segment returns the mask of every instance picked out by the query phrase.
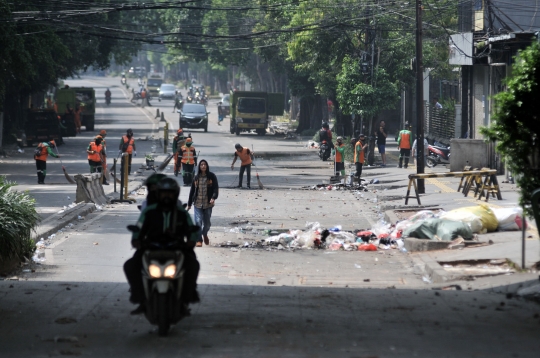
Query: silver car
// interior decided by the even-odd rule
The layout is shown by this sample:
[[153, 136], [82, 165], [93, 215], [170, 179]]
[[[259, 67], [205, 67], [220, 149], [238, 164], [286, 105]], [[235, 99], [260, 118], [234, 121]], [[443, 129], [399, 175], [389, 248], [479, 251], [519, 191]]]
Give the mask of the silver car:
[[174, 101], [176, 94], [176, 89], [175, 85], [171, 84], [162, 84], [160, 87], [158, 100], [161, 101], [161, 99], [173, 99]]

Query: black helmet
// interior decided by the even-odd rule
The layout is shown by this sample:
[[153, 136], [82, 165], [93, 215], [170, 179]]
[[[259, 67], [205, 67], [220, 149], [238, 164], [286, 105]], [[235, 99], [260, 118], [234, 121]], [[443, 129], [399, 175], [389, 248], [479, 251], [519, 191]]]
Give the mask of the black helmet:
[[128, 135], [133, 135], [133, 133], [132, 129], [128, 129], [127, 132]]
[[151, 175], [145, 180], [144, 185], [148, 187], [151, 185], [153, 185], [157, 184], [163, 179], [167, 178], [168, 177], [164, 174], [159, 173], [155, 173]]
[[326, 122], [325, 121], [322, 125], [322, 129], [323, 128], [327, 130], [329, 129], [329, 124]]
[[158, 192], [168, 191], [172, 191], [175, 192], [176, 196], [178, 196], [180, 192], [180, 188], [176, 180], [172, 178], [166, 177], [159, 181], [157, 186]]

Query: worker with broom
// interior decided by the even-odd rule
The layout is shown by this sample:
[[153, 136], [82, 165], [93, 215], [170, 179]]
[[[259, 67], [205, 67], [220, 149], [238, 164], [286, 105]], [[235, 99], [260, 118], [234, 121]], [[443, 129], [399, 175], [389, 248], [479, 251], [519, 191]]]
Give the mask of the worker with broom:
[[192, 145], [193, 143], [191, 138], [186, 138], [185, 145], [181, 147], [180, 152], [182, 156], [181, 158], [182, 168], [182, 173], [184, 186], [189, 186], [192, 184], [194, 172], [194, 167], [197, 163], [197, 157], [195, 148]]
[[233, 161], [231, 165], [231, 170], [234, 170], [234, 165], [237, 159], [240, 158], [241, 164], [239, 176], [238, 188], [242, 188], [242, 184], [244, 172], [248, 173], [247, 174], [247, 188], [250, 189], [251, 176], [251, 172], [252, 158], [254, 154], [250, 149], [246, 147], [242, 147], [238, 142], [235, 146], [236, 151], [235, 152]]
[[[132, 129], [128, 129], [126, 135], [122, 136], [122, 139], [120, 143], [119, 150], [119, 155], [123, 153], [128, 153], [128, 175], [131, 175], [131, 170], [132, 156], [137, 156], [135, 142], [133, 138], [133, 133]], [[121, 168], [123, 173], [125, 162], [125, 157], [122, 157], [122, 164]]]
[[108, 175], [107, 158], [106, 146], [106, 142], [105, 138], [107, 134], [106, 130], [101, 130], [99, 136], [103, 137], [102, 138], [102, 142], [101, 144], [103, 148], [101, 154], [101, 161], [103, 169], [103, 185], [109, 185], [108, 181], [107, 180]]
[[[102, 158], [102, 154], [103, 148], [102, 144], [103, 138], [99, 135], [95, 137], [94, 141], [90, 143], [87, 149], [88, 160], [90, 167], [90, 173], [103, 173]], [[103, 183], [108, 186], [108, 184]]]
[[181, 168], [181, 162], [178, 158], [180, 154], [181, 150], [181, 149], [185, 144], [186, 141], [182, 128], [177, 129], [177, 135], [173, 138], [172, 149], [175, 164], [174, 167], [174, 175], [177, 176]]
[[44, 181], [46, 176], [47, 168], [46, 164], [49, 154], [56, 158], [61, 157], [55, 153], [51, 148], [55, 148], [56, 144], [54, 140], [51, 141], [38, 144], [38, 145], [34, 152], [34, 157], [36, 164], [38, 180], [38, 184], [45, 184]]

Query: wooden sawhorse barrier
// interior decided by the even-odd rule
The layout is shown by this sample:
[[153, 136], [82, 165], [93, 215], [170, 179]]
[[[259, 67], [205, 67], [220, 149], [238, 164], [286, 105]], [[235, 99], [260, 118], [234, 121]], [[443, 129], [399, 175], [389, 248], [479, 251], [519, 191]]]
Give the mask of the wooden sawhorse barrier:
[[[409, 174], [409, 182], [407, 192], [405, 199], [405, 205], [408, 205], [409, 198], [415, 198], [420, 206], [421, 204], [417, 184], [417, 179], [423, 179], [447, 177], [461, 177], [461, 179], [458, 191], [462, 188], [464, 196], [467, 196], [473, 184], [476, 184], [475, 193], [475, 198], [478, 192], [479, 194], [478, 199], [481, 199], [485, 194], [486, 198], [486, 203], [489, 199], [490, 194], [500, 200], [502, 200], [502, 198], [496, 175], [497, 171], [493, 169], [486, 169], [484, 168], [480, 170], [467, 170], [460, 172], [438, 173], [414, 174]], [[414, 187], [415, 194], [410, 196], [411, 187]], [[465, 184], [462, 183], [465, 179]]]

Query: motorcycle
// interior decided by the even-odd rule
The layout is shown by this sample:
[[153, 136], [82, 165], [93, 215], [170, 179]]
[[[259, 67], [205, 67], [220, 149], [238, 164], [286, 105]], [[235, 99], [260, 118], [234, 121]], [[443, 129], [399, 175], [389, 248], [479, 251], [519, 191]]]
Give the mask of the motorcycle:
[[126, 78], [122, 78], [121, 80], [121, 84], [124, 85], [126, 84]]
[[[184, 255], [177, 242], [162, 243], [158, 242], [152, 242], [145, 247], [142, 259], [143, 267], [142, 276], [144, 289], [146, 300], [146, 307], [145, 316], [150, 323], [158, 326], [158, 332], [160, 336], [167, 336], [171, 324], [175, 324], [185, 317], [190, 315], [187, 306], [181, 299], [185, 271], [183, 267], [184, 259]], [[129, 225], [128, 230], [135, 232], [140, 230], [136, 225]]]
[[439, 164], [450, 164], [450, 147], [443, 146], [439, 143], [435, 143], [436, 145], [428, 145], [428, 155], [426, 161], [426, 165], [431, 168]]
[[192, 103], [193, 101], [193, 97], [191, 96], [187, 96], [186, 101], [188, 103]]
[[326, 140], [323, 140], [320, 146], [319, 151], [319, 156], [322, 161], [327, 161], [331, 154], [330, 146], [328, 144]]
[[106, 96], [105, 98], [107, 106], [108, 105], [110, 105], [111, 101], [111, 96]]

